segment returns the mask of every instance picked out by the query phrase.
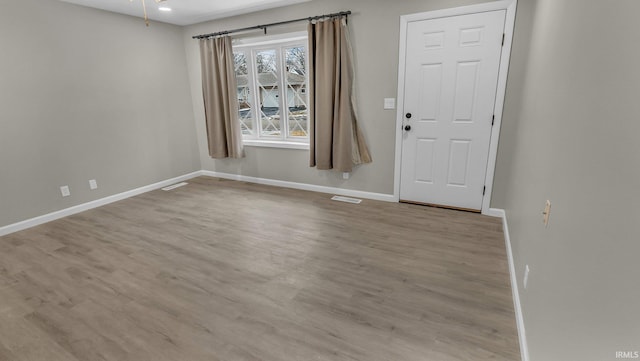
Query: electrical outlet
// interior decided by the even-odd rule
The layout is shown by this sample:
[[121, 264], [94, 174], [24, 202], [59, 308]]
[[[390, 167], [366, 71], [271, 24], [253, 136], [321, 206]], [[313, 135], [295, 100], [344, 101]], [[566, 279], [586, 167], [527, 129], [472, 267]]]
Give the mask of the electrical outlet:
[[348, 172], [343, 172], [343, 179], [348, 180], [350, 177], [350, 173]]
[[550, 213], [551, 203], [548, 199], [545, 204], [545, 207], [543, 211], [543, 222], [545, 226], [547, 226], [549, 222]]
[[529, 274], [530, 270], [528, 265], [526, 265], [525, 268], [525, 270], [523, 282], [524, 289], [526, 290], [528, 285]]
[[70, 190], [68, 186], [61, 186], [60, 189], [61, 193], [63, 197], [67, 197], [70, 196]]
[[89, 181], [90, 189], [93, 190], [97, 189], [98, 188], [97, 181], [94, 179], [90, 180]]
[[384, 101], [384, 109], [387, 110], [391, 110], [395, 109], [395, 98], [385, 98]]

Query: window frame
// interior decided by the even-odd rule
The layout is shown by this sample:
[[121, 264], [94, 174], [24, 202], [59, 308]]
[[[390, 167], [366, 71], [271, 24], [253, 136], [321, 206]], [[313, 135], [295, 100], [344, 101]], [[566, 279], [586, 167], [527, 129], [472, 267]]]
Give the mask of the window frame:
[[[285, 77], [286, 71], [286, 50], [298, 46], [305, 47], [305, 81], [302, 94], [308, 112], [309, 94], [308, 90], [309, 82], [309, 71], [308, 37], [306, 32], [297, 32], [266, 37], [239, 39], [233, 40], [233, 53], [243, 53], [247, 62], [247, 87], [250, 93], [249, 98], [251, 109], [252, 134], [243, 134], [243, 143], [247, 146], [284, 148], [291, 149], [309, 149], [309, 129], [306, 137], [294, 136], [290, 135], [291, 130], [289, 122], [289, 100], [287, 81]], [[280, 111], [280, 135], [276, 136], [263, 135], [261, 123], [262, 116], [260, 110], [260, 86], [257, 79], [257, 53], [268, 50], [276, 50], [276, 72], [278, 91], [278, 103]], [[307, 114], [307, 123], [309, 118]]]

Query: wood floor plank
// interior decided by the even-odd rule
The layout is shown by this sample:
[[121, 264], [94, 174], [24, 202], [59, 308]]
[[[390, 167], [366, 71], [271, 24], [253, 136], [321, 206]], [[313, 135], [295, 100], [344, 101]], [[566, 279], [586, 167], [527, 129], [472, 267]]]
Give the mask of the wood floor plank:
[[77, 359], [67, 352], [57, 343], [38, 327], [30, 322], [25, 317], [15, 317], [10, 314], [0, 314], [0, 343], [4, 349], [10, 351], [12, 356], [11, 361], [33, 360], [70, 361], [77, 361]]
[[0, 360], [78, 360], [289, 361], [314, 360], [375, 361], [407, 361], [518, 360], [519, 352], [503, 234], [499, 220], [475, 214], [411, 205], [365, 200], [359, 205], [330, 201], [330, 195], [202, 177], [190, 180], [189, 185], [167, 192], [158, 190], [0, 238]]

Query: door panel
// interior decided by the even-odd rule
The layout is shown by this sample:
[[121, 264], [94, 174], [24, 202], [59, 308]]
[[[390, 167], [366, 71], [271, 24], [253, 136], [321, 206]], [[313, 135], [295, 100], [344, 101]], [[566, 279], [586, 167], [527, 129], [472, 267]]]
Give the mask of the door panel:
[[477, 86], [480, 63], [479, 61], [472, 61], [470, 62], [461, 62], [457, 64], [457, 76], [454, 100], [454, 122], [473, 122], [473, 113], [475, 102], [475, 98], [477, 91]]
[[467, 181], [468, 169], [471, 151], [471, 145], [472, 141], [468, 140], [451, 140], [450, 144], [448, 169], [449, 167], [447, 185], [464, 187], [468, 186]]
[[416, 149], [416, 158], [422, 159], [420, 163], [416, 163], [416, 176], [415, 181], [417, 182], [433, 184], [434, 180], [435, 154], [435, 139], [418, 139]]
[[408, 24], [407, 35], [404, 112], [413, 114], [403, 121], [412, 128], [403, 134], [400, 196], [401, 200], [477, 210], [481, 209], [489, 149], [506, 10], [488, 12], [412, 22]]
[[422, 66], [422, 81], [420, 84], [420, 97], [423, 101], [419, 105], [420, 107], [419, 120], [424, 121], [436, 121], [439, 112], [440, 100], [440, 90], [442, 86], [442, 64], [428, 64]]

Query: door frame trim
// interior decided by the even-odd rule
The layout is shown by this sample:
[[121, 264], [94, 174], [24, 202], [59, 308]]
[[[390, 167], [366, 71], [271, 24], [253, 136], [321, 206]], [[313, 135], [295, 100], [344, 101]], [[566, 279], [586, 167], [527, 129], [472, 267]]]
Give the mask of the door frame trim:
[[517, 4], [517, 0], [503, 0], [492, 2], [467, 6], [406, 15], [400, 17], [400, 28], [398, 81], [396, 127], [395, 171], [394, 178], [394, 197], [395, 201], [400, 201], [400, 191], [402, 152], [402, 129], [404, 110], [404, 96], [406, 65], [406, 46], [408, 23], [419, 21], [500, 10], [506, 10], [505, 25], [505, 42], [502, 48], [498, 78], [498, 83], [494, 108], [495, 120], [490, 139], [489, 155], [485, 180], [486, 191], [483, 197], [481, 213], [486, 215], [490, 214], [490, 203], [492, 194], [500, 131], [506, 90], [508, 70], [512, 45]]

